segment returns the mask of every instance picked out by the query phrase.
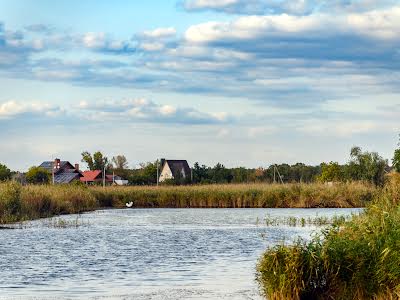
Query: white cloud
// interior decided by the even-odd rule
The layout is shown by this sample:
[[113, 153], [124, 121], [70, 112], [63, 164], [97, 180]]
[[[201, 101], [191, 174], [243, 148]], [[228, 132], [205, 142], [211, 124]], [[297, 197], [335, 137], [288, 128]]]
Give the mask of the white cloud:
[[53, 106], [49, 104], [36, 102], [28, 103], [11, 100], [6, 102], [0, 103], [0, 119], [7, 119], [23, 114], [27, 113], [34, 114], [44, 114], [48, 116], [54, 116], [58, 115], [61, 111], [59, 107]]
[[176, 34], [176, 29], [172, 27], [168, 27], [166, 28], [157, 28], [153, 30], [148, 31], [144, 31], [141, 36], [145, 38], [158, 39], [170, 38], [175, 36]]
[[248, 16], [240, 17], [230, 22], [208, 22], [190, 26], [185, 33], [185, 38], [188, 42], [201, 43], [234, 39], [241, 40], [246, 40], [255, 39], [261, 37], [271, 38], [275, 36], [289, 36], [298, 37], [298, 34], [311, 34], [314, 36], [327, 37], [327, 35], [357, 33], [363, 36], [368, 36], [381, 39], [396, 39], [400, 37], [400, 6], [396, 6], [389, 9], [335, 16], [327, 14], [316, 14], [304, 16], [295, 16], [286, 14], [267, 16]]

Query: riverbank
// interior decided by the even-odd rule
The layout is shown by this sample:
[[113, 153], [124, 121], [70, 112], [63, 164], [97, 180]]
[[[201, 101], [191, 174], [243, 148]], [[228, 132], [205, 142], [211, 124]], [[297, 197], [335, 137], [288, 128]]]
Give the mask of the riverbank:
[[62, 214], [79, 213], [105, 207], [125, 207], [126, 202], [133, 202], [133, 207], [140, 208], [154, 207], [165, 208], [313, 208], [317, 207], [330, 208], [340, 207], [344, 208], [363, 207], [373, 199], [378, 189], [370, 185], [358, 183], [339, 184], [331, 186], [320, 184], [248, 184], [181, 186], [143, 186], [121, 187], [90, 187], [75, 185], [64, 185], [22, 186], [14, 182], [0, 184], [0, 223], [4, 224], [23, 220], [39, 218]]
[[400, 177], [397, 173], [367, 207], [365, 213], [339, 225], [334, 226], [327, 230], [319, 237], [314, 238], [311, 242], [299, 241], [292, 246], [282, 245], [267, 250], [260, 260], [258, 266], [257, 278], [266, 298], [271, 299], [400, 299], [400, 247], [398, 242], [400, 238]]

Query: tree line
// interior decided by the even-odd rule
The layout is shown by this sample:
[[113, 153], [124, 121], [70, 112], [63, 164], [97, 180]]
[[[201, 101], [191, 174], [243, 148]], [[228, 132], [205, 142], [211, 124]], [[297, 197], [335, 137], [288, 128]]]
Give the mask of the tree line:
[[[363, 151], [360, 147], [353, 147], [350, 152], [350, 157], [348, 162], [342, 165], [337, 162], [322, 163], [316, 166], [307, 165], [303, 163], [270, 165], [269, 167], [249, 168], [242, 167], [228, 168], [219, 163], [212, 167], [196, 162], [193, 166], [190, 180], [172, 180], [168, 184], [180, 184], [184, 183], [203, 184], [254, 183], [260, 182], [271, 183], [275, 182], [294, 183], [329, 182], [338, 182], [361, 181], [370, 182], [376, 185], [383, 185], [386, 174], [392, 170], [400, 172], [400, 138], [398, 147], [394, 152], [391, 169], [388, 162], [376, 152]], [[108, 174], [112, 173], [128, 180], [130, 185], [154, 185], [157, 181], [157, 167], [160, 171], [159, 161], [141, 163], [138, 168], [129, 168], [129, 163], [124, 155], [116, 155], [110, 159], [99, 151], [92, 154], [87, 151], [81, 152], [82, 160], [89, 170], [101, 170], [105, 169]], [[50, 183], [51, 175], [47, 171], [37, 167], [31, 167], [25, 176], [28, 183]], [[0, 164], [0, 181], [8, 180], [18, 175], [17, 172], [13, 172], [4, 165]]]

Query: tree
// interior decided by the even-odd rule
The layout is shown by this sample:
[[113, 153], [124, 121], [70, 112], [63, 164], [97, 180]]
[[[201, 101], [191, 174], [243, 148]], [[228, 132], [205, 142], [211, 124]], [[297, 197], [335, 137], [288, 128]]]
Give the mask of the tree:
[[325, 182], [333, 182], [342, 181], [344, 178], [343, 170], [341, 166], [340, 166], [338, 162], [330, 162], [329, 164], [323, 163], [321, 165], [321, 174], [318, 178], [320, 181]]
[[152, 185], [156, 184], [157, 180], [157, 162], [152, 163], [148, 162], [149, 163], [142, 163], [140, 164], [140, 168], [135, 170], [130, 170], [129, 174], [128, 175], [128, 179], [130, 184], [145, 185]]
[[88, 151], [85, 151], [81, 153], [82, 157], [82, 162], [86, 163], [90, 171], [91, 170], [95, 170], [94, 165], [93, 159], [91, 155]]
[[11, 173], [10, 169], [8, 169], [6, 165], [0, 164], [0, 181], [5, 181], [10, 179], [12, 174]]
[[[400, 148], [397, 149], [395, 150], [393, 159], [392, 160], [392, 164], [394, 168], [397, 172], [400, 172]], [[400, 136], [399, 134], [399, 139], [398, 146], [400, 147]]]
[[362, 152], [362, 149], [359, 147], [352, 147], [350, 154], [351, 158], [347, 168], [348, 177], [353, 180], [359, 180], [372, 182], [376, 185], [383, 185], [385, 177], [385, 171], [388, 166], [388, 162], [381, 157], [377, 152]]
[[51, 174], [45, 169], [38, 167], [32, 166], [26, 174], [26, 178], [27, 182], [34, 184], [46, 184], [50, 182]]
[[92, 170], [103, 170], [104, 168], [108, 169], [112, 168], [110, 163], [109, 165], [108, 158], [103, 155], [100, 151], [95, 152], [92, 157], [92, 154], [87, 151], [85, 151], [81, 153], [82, 157], [82, 162], [86, 163], [89, 169]]
[[112, 162], [113, 162], [115, 168], [118, 169], [122, 170], [127, 168], [128, 167], [128, 163], [126, 157], [123, 155], [117, 155], [112, 158]]

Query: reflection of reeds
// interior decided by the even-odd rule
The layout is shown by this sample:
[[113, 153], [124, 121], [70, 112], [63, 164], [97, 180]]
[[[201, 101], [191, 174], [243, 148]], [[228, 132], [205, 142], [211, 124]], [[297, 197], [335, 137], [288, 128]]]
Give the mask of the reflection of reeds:
[[376, 195], [375, 199], [368, 205], [364, 213], [354, 216], [349, 220], [342, 222], [342, 220], [332, 226], [325, 228], [320, 236], [314, 237], [309, 243], [299, 239], [294, 245], [288, 246], [282, 244], [267, 250], [261, 258], [258, 265], [257, 278], [265, 295], [269, 299], [394, 299], [400, 299], [400, 176], [393, 176], [391, 183], [387, 184], [382, 193]]
[[148, 186], [118, 187], [89, 187], [73, 185], [46, 185], [36, 186], [32, 185], [22, 186], [14, 182], [0, 184], [0, 223], [9, 223], [29, 219], [48, 217], [55, 215], [77, 213], [93, 210], [100, 207], [125, 207], [125, 203], [133, 201], [133, 207], [202, 208], [253, 208], [280, 207], [284, 208], [295, 207], [361, 207], [370, 201], [378, 190], [373, 186], [359, 183], [339, 184], [332, 186], [328, 186], [321, 184], [243, 184], [188, 186], [164, 186], [160, 187]]
[[47, 227], [54, 228], [77, 228], [83, 226], [88, 226], [90, 222], [84, 222], [81, 217], [77, 216], [76, 218], [72, 219], [68, 219], [60, 217], [45, 219], [45, 221], [43, 221], [43, 225]]

